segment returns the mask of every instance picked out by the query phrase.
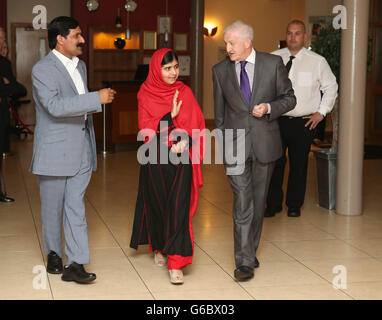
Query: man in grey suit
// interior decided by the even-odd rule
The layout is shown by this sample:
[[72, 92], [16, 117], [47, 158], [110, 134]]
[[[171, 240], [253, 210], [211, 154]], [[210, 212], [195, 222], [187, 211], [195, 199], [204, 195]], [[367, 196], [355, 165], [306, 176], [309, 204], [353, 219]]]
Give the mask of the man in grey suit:
[[[270, 180], [275, 162], [282, 155], [282, 147], [280, 133], [277, 118], [286, 112], [293, 109], [296, 104], [293, 88], [285, 67], [280, 57], [253, 50], [253, 28], [243, 21], [239, 20], [230, 24], [224, 31], [224, 40], [229, 57], [213, 67], [214, 100], [215, 110], [215, 126], [224, 132], [233, 131], [233, 145], [237, 145], [236, 153], [244, 153], [244, 162], [233, 165], [227, 161], [228, 154], [234, 152], [228, 141], [228, 136], [224, 135], [223, 151], [226, 170], [234, 195], [233, 217], [234, 221], [234, 248], [236, 269], [233, 276], [239, 281], [248, 280], [254, 276], [254, 269], [260, 265], [255, 255], [260, 239], [264, 214], [266, 198]], [[239, 128], [244, 131], [244, 144], [240, 144]]]
[[[103, 89], [97, 92], [88, 92], [86, 69], [85, 63], [76, 57], [82, 53], [82, 48], [85, 42], [77, 21], [69, 17], [57, 17], [50, 24], [48, 30], [49, 47], [53, 50], [34, 66], [32, 72], [33, 94], [36, 105], [36, 123], [31, 171], [37, 175], [40, 191], [42, 228], [42, 237], [45, 252], [48, 256], [47, 271], [53, 274], [62, 274], [63, 281], [75, 281], [79, 283], [87, 283], [96, 279], [96, 275], [85, 271], [83, 264], [90, 264], [84, 195], [92, 174], [92, 170], [96, 170], [97, 166], [95, 138], [91, 113], [102, 111], [101, 104], [109, 103], [114, 99], [115, 91], [110, 89]], [[62, 223], [64, 227], [66, 264], [63, 268], [62, 261], [63, 253], [62, 246]]]

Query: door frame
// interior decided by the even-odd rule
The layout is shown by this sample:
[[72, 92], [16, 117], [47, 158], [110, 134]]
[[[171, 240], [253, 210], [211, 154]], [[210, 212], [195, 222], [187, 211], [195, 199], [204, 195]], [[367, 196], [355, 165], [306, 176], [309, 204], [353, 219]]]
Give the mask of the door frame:
[[380, 130], [376, 129], [375, 124], [375, 108], [376, 96], [382, 96], [382, 84], [377, 84], [376, 81], [377, 77], [376, 62], [376, 51], [377, 41], [376, 36], [377, 28], [382, 28], [382, 20], [378, 22], [378, 6], [382, 4], [382, 0], [372, 0], [370, 5], [369, 24], [369, 36], [372, 41], [371, 43], [372, 59], [372, 70], [367, 75], [367, 90], [366, 125], [367, 129], [366, 134], [366, 139], [375, 141], [373, 140], [379, 141], [382, 137], [382, 129]]
[[16, 29], [19, 28], [32, 28], [33, 30], [33, 25], [30, 23], [11, 23], [11, 59], [13, 71], [16, 79], [17, 79], [16, 61], [17, 57], [16, 46]]

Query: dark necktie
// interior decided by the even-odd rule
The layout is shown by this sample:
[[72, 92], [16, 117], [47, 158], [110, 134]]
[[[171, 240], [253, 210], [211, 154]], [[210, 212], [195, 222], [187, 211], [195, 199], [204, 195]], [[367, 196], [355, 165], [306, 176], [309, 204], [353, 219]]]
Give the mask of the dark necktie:
[[251, 92], [250, 85], [247, 73], [245, 69], [245, 67], [247, 63], [247, 61], [241, 61], [240, 64], [241, 64], [240, 83], [240, 88], [248, 104], [250, 104], [251, 96]]
[[292, 66], [292, 62], [294, 58], [295, 60], [295, 56], [290, 56], [290, 59], [286, 65], [286, 69], [287, 69], [289, 75], [290, 70]]

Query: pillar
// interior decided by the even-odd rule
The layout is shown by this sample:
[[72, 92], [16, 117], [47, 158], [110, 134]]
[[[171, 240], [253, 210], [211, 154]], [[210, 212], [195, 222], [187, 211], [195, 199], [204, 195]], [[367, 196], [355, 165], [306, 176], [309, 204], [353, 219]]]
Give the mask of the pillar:
[[342, 30], [341, 66], [340, 87], [339, 138], [338, 145], [336, 210], [337, 214], [344, 215], [353, 216], [362, 214], [363, 170], [364, 152], [364, 133], [365, 111], [366, 80], [367, 66], [368, 32], [369, 0], [344, 0], [343, 4], [347, 10], [347, 29]]

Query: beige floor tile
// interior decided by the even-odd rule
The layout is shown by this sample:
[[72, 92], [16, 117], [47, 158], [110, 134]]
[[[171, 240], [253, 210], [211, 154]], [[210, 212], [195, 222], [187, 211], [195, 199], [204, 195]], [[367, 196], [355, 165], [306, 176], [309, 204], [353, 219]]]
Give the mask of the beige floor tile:
[[255, 287], [247, 288], [248, 292], [258, 300], [352, 300], [352, 298], [347, 295], [343, 292], [334, 288], [329, 284], [322, 284], [318, 285], [309, 285], [283, 286], [261, 287]]
[[97, 270], [111, 271], [116, 270], [125, 270], [131, 268], [131, 264], [128, 258], [120, 247], [110, 248], [98, 248], [90, 249], [90, 265], [88, 266], [93, 272], [97, 273]]
[[42, 254], [40, 250], [36, 250], [32, 251], [0, 251], [0, 274], [16, 274], [20, 273], [31, 274], [34, 267], [39, 265], [44, 266], [44, 262]]
[[35, 226], [33, 220], [30, 216], [28, 217], [27, 217], [23, 216], [25, 217], [17, 217], [17, 219], [13, 218], [8, 219], [0, 218], [0, 235], [6, 236], [9, 235], [19, 235], [32, 234], [36, 233]]
[[122, 248], [124, 252], [128, 257], [132, 256], [145, 255], [151, 254], [150, 252], [149, 245], [140, 245], [138, 248], [138, 250], [134, 249], [129, 246], [123, 246]]
[[141, 294], [149, 292], [144, 284], [134, 269], [130, 266], [126, 267], [124, 270], [115, 268], [113, 271], [108, 268], [95, 267], [95, 266], [91, 264], [85, 267], [87, 271], [96, 273], [97, 279], [90, 284], [82, 285], [72, 282], [68, 282], [62, 281], [60, 275], [49, 275], [50, 282], [54, 299], [69, 299], [67, 298], [75, 299], [78, 297], [98, 296], [121, 295], [131, 295], [135, 293]]
[[[31, 268], [30, 272], [22, 273], [15, 273], [11, 274], [7, 273], [0, 273], [0, 281], [1, 285], [0, 290], [0, 300], [51, 300], [52, 297], [48, 281], [41, 281], [42, 278], [46, 279], [41, 273], [41, 272], [34, 274]], [[33, 282], [36, 276], [36, 285], [34, 289]]]
[[[232, 211], [233, 199], [233, 194], [231, 190], [223, 191], [216, 190], [214, 191], [210, 190], [212, 191], [206, 191], [201, 193], [202, 197], [204, 198], [217, 206], [226, 210]], [[221, 206], [222, 202], [223, 200], [223, 205], [224, 207]]]
[[264, 225], [262, 233], [262, 239], [270, 241], [286, 241], [309, 240], [334, 239], [335, 237], [324, 231], [312, 225], [303, 224], [299, 225], [295, 224], [275, 224], [271, 225]]
[[[140, 248], [139, 251], [134, 252], [132, 248], [124, 248], [125, 251], [134, 267], [138, 270], [142, 268], [146, 268], [150, 267], [162, 269], [164, 267], [159, 267], [155, 265], [154, 260], [154, 253], [150, 252], [148, 246], [145, 246], [142, 251]], [[194, 257], [193, 255], [192, 265], [215, 265], [215, 262], [202, 250], [198, 246], [194, 246]]]
[[[233, 271], [235, 267], [234, 254], [234, 246], [233, 242], [224, 242], [222, 243], [210, 243], [202, 245], [203, 250], [218, 264], [231, 265]], [[261, 265], [263, 261], [270, 262], [291, 262], [295, 260], [290, 257], [271, 243], [261, 241], [258, 249], [256, 255]]]
[[[200, 198], [199, 198], [197, 211], [195, 215], [214, 214], [220, 214], [223, 212], [227, 213], [227, 212], [218, 207], [201, 196]], [[231, 214], [232, 210], [228, 213]]]
[[[146, 267], [137, 267], [138, 272], [148, 287], [150, 291], [154, 293], [163, 292], [179, 292], [179, 294], [184, 294], [189, 291], [214, 289], [229, 290], [232, 288], [237, 288], [238, 286], [232, 278], [217, 265], [204, 265], [192, 264], [191, 266], [187, 266], [184, 270], [184, 285], [174, 285], [170, 283], [169, 273], [167, 268], [160, 268], [156, 266]], [[132, 262], [134, 266], [134, 261], [132, 261]]]
[[222, 210], [228, 214], [232, 215], [233, 205], [233, 199], [228, 201], [224, 200], [215, 200], [211, 201], [212, 204], [221, 210]]
[[3, 203], [0, 204], [0, 220], [1, 222], [6, 221], [15, 221], [13, 220], [19, 221], [22, 219], [26, 221], [32, 220], [33, 222], [32, 216], [30, 210], [25, 208], [26, 207], [21, 206], [17, 208], [13, 207], [11, 203], [8, 207], [8, 205], [2, 206]]
[[198, 228], [199, 227], [205, 228], [222, 227], [231, 227], [233, 231], [233, 218], [226, 213], [222, 212], [221, 214], [212, 214], [196, 215], [194, 216], [192, 221], [194, 229]]
[[107, 231], [102, 232], [99, 230], [95, 230], [93, 231], [89, 230], [88, 233], [89, 244], [89, 248], [103, 248], [114, 247], [118, 247], [117, 243], [111, 235], [110, 233], [106, 232]]
[[355, 299], [360, 300], [382, 300], [382, 282], [361, 282], [359, 283], [350, 283], [347, 285], [347, 289], [343, 290], [345, 292], [351, 296]]
[[218, 264], [229, 264], [234, 265], [234, 249], [233, 242], [222, 242], [220, 243], [203, 243], [200, 245], [201, 247], [211, 258], [214, 261]]
[[[265, 219], [260, 246], [257, 252], [261, 267], [255, 270], [255, 278], [247, 282], [236, 282], [233, 278], [234, 262], [232, 209], [233, 195], [222, 165], [202, 165], [204, 186], [200, 191], [200, 198], [197, 211], [193, 221], [195, 248], [193, 264], [184, 269], [185, 283], [179, 287], [170, 284], [167, 268], [159, 268], [153, 264], [153, 254], [149, 252], [149, 246], [140, 246], [138, 251], [129, 247], [134, 215], [140, 167], [136, 160], [136, 151], [122, 151], [111, 154], [106, 157], [98, 156], [99, 168], [93, 175], [86, 194], [86, 203], [91, 261], [85, 270], [97, 273], [97, 280], [89, 286], [63, 282], [60, 275], [50, 275], [46, 290], [33, 289], [32, 281], [37, 275], [32, 273], [33, 266], [42, 266], [46, 257], [41, 252], [41, 226], [39, 190], [35, 176], [28, 171], [33, 145], [32, 141], [14, 143], [18, 153], [4, 161], [8, 193], [17, 200], [12, 204], [0, 204], [0, 299], [113, 299], [118, 300], [151, 299], [200, 299], [204, 300], [217, 299], [328, 299], [332, 300], [353, 298], [358, 299], [381, 299], [382, 283], [382, 212], [381, 161], [365, 161], [364, 211], [362, 216], [352, 217], [340, 216], [317, 205], [317, 192], [314, 159], [310, 155], [310, 160], [306, 198], [301, 217], [294, 219], [287, 217], [286, 208], [274, 217]], [[338, 274], [333, 273], [333, 266], [344, 265], [347, 271], [347, 289], [333, 290], [332, 281]]]
[[253, 300], [253, 297], [247, 293], [244, 289], [238, 287], [236, 288], [231, 288], [228, 290], [217, 289], [197, 290], [184, 291], [180, 292], [176, 291], [172, 292], [157, 292], [153, 293], [156, 300], [162, 300]]
[[139, 293], [133, 292], [135, 293], [125, 294], [124, 293], [118, 294], [112, 293], [108, 295], [91, 295], [91, 294], [83, 296], [74, 296], [70, 295], [66, 296], [60, 295], [59, 298], [55, 298], [55, 300], [154, 300], [153, 296], [150, 292], [144, 293]]
[[366, 254], [358, 250], [341, 240], [317, 240], [315, 241], [301, 241], [279, 242], [274, 242], [274, 244], [284, 252], [300, 261], [314, 259], [324, 259], [347, 258], [361, 258], [370, 257]]
[[93, 224], [88, 222], [88, 234], [89, 246], [90, 248], [105, 247], [117, 247], [118, 245], [114, 238], [112, 233], [110, 231], [102, 222], [94, 223]]
[[118, 212], [114, 211], [112, 215], [101, 216], [102, 221], [109, 227], [116, 227], [128, 229], [132, 228], [133, 216], [134, 215], [129, 215], [125, 212]]
[[201, 248], [198, 245], [194, 244], [194, 250], [193, 265], [197, 264], [200, 265], [212, 265], [216, 264], [214, 260]]
[[[263, 261], [258, 269], [255, 269], [255, 274], [254, 278], [246, 282], [240, 282], [241, 286], [245, 288], [254, 287], [275, 286], [288, 285], [292, 286], [299, 285], [304, 285], [323, 284], [328, 282], [326, 281], [306, 267], [297, 262], [269, 262]], [[234, 271], [230, 265], [222, 265], [223, 268], [233, 276]]]
[[32, 234], [21, 235], [17, 235], [1, 236], [0, 234], [0, 252], [5, 251], [36, 251], [40, 250], [40, 248], [37, 235], [30, 233]]
[[329, 227], [337, 225], [341, 226], [350, 225], [361, 225], [367, 222], [372, 223], [381, 221], [374, 217], [366, 216], [365, 215], [359, 216], [345, 216], [336, 214], [335, 211], [330, 211], [324, 210], [320, 213], [310, 214], [307, 219], [314, 225], [318, 227], [321, 227], [326, 230], [333, 230]]
[[353, 240], [344, 240], [345, 242], [354, 247], [359, 249], [373, 257], [382, 257], [382, 239], [357, 239]]
[[371, 221], [368, 219], [370, 221], [359, 220], [355, 222], [342, 223], [336, 222], [331, 224], [326, 227], [322, 227], [322, 229], [340, 239], [382, 239], [382, 221]]
[[[378, 281], [382, 281], [382, 262], [372, 258], [337, 258], [339, 259], [321, 260], [306, 260], [302, 262], [307, 267], [331, 282], [336, 279], [341, 275], [346, 275], [347, 283], [357, 282]], [[336, 267], [340, 268], [341, 272], [332, 269]]]
[[205, 243], [213, 243], [232, 242], [233, 240], [233, 228], [231, 227], [208, 227], [202, 226], [204, 227], [197, 227], [193, 230], [194, 232], [194, 238], [196, 243], [201, 246]]
[[304, 224], [313, 225], [310, 221], [310, 215], [306, 214], [304, 214], [297, 218], [292, 218], [287, 216], [287, 209], [284, 209], [283, 211], [276, 214], [275, 216], [271, 217], [265, 217], [263, 221], [264, 225], [269, 225], [271, 226], [275, 224], [283, 224], [300, 225]]
[[119, 246], [124, 247], [128, 247], [130, 244], [131, 238], [132, 228], [127, 227], [123, 226], [123, 227], [110, 226], [109, 228], [111, 233], [112, 233], [113, 237], [118, 245]]

